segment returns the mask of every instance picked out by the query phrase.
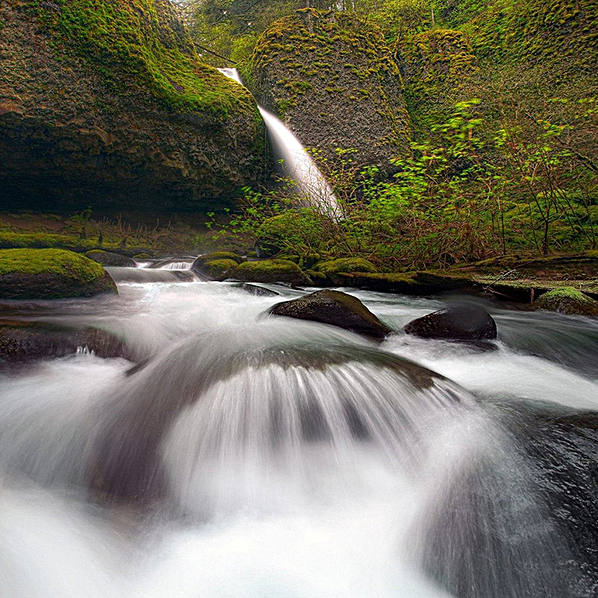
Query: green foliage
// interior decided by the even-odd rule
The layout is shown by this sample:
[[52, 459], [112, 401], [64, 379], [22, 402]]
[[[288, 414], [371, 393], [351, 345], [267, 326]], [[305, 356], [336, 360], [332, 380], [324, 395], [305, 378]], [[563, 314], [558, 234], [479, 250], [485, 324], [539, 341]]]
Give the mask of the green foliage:
[[24, 233], [0, 232], [0, 248], [58, 248], [75, 250], [79, 251], [92, 248], [97, 244], [91, 240], [78, 238], [60, 234], [40, 233]]
[[10, 274], [28, 274], [32, 275], [48, 273], [57, 274], [65, 277], [74, 279], [82, 283], [89, 283], [104, 276], [105, 271], [101, 265], [77, 253], [58, 249], [9, 249], [0, 251], [0, 276]]
[[290, 196], [287, 201], [273, 201], [273, 196], [254, 194], [252, 205], [233, 222], [247, 236], [277, 252], [305, 256], [312, 253], [351, 260], [321, 264], [315, 268], [320, 272], [333, 263], [339, 264], [337, 271], [352, 269], [355, 257], [372, 262], [363, 271], [414, 269], [434, 266], [440, 268], [514, 251], [529, 253], [578, 250], [596, 247], [595, 222], [598, 200], [598, 177], [593, 162], [570, 146], [572, 129], [586, 137], [596, 128], [597, 102], [586, 100], [576, 103], [578, 118], [569, 124], [547, 122], [505, 121], [505, 126], [490, 136], [480, 99], [457, 103], [447, 119], [432, 126], [429, 139], [412, 143], [412, 155], [393, 160], [396, 173], [392, 181], [379, 180], [373, 168], [359, 169], [352, 166], [351, 151], [338, 150], [336, 163], [323, 162], [344, 216], [335, 222], [311, 208], [283, 210], [299, 200]]

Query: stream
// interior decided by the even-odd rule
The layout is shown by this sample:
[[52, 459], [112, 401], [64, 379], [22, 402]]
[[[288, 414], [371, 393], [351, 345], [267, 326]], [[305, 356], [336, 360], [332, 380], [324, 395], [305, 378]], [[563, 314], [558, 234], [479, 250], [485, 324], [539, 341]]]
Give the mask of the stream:
[[281, 296], [255, 296], [231, 284], [193, 280], [184, 264], [117, 270], [118, 296], [36, 303], [23, 312], [15, 302], [12, 317], [96, 326], [121, 336], [138, 357], [139, 366], [123, 359], [101, 359], [83, 348], [75, 354], [0, 373], [0, 596], [7, 598], [386, 598], [587, 598], [598, 594], [598, 417], [598, 320], [537, 312], [509, 311], [475, 298], [496, 318], [499, 337], [492, 350], [411, 337], [399, 332], [409, 321], [446, 305], [447, 300], [387, 295], [348, 289], [396, 332], [380, 345], [343, 330], [311, 322], [262, 316], [269, 306], [307, 291], [263, 284]]

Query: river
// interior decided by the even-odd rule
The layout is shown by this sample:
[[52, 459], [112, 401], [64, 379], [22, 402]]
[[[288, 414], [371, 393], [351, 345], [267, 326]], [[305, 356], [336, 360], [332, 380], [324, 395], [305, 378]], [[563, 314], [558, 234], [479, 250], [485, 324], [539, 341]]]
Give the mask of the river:
[[498, 324], [498, 339], [492, 350], [408, 337], [400, 332], [403, 325], [449, 301], [349, 290], [396, 332], [379, 346], [345, 331], [318, 324], [261, 315], [272, 304], [305, 292], [271, 285], [281, 296], [255, 296], [224, 282], [119, 282], [119, 295], [37, 304], [19, 317], [97, 326], [122, 336], [137, 355], [140, 367], [122, 359], [102, 359], [85, 351], [0, 374], [0, 596], [7, 598], [407, 598], [456, 596], [466, 598], [577, 598], [595, 596], [598, 582], [592, 514], [598, 439], [592, 430], [572, 431], [560, 419], [598, 409], [598, 320], [509, 310], [484, 302]]

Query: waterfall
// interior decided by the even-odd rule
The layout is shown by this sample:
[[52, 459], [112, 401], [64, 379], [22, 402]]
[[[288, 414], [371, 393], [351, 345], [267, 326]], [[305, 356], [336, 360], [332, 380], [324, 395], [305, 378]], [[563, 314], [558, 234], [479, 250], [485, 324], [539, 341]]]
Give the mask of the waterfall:
[[[294, 181], [300, 193], [306, 200], [306, 204], [337, 220], [341, 214], [336, 198], [329, 184], [299, 140], [285, 125], [282, 121], [273, 114], [258, 105], [259, 111], [264, 121], [276, 160], [278, 165], [282, 160], [282, 171], [284, 175]], [[222, 68], [218, 71], [242, 85], [237, 69], [233, 68]]]

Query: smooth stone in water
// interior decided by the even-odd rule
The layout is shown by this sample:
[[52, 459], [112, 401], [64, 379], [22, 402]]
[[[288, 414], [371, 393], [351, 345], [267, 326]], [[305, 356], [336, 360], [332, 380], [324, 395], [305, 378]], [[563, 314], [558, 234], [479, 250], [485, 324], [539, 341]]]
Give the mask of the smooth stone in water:
[[112, 334], [103, 330], [91, 327], [78, 328], [41, 322], [32, 322], [13, 320], [0, 320], [0, 359], [10, 363], [22, 363], [50, 357], [61, 357], [76, 353], [78, 349], [85, 349], [102, 358], [110, 358], [121, 357], [132, 361], [133, 355], [124, 342]]
[[322, 290], [297, 299], [276, 304], [268, 310], [268, 314], [313, 321], [333, 325], [369, 337], [381, 340], [393, 331], [376, 317], [360, 300], [343, 292], [330, 290]]
[[412, 321], [404, 327], [404, 332], [422, 338], [455, 341], [480, 341], [497, 339], [497, 330], [496, 323], [486, 310], [476, 305], [460, 305], [446, 308], [432, 313]]

